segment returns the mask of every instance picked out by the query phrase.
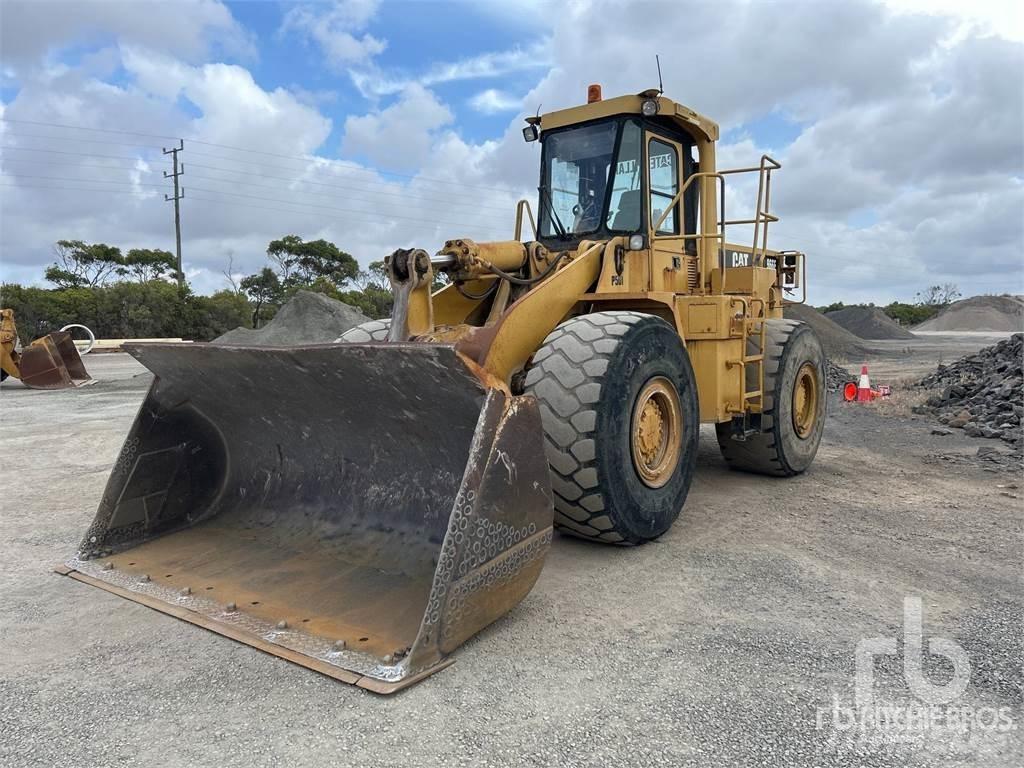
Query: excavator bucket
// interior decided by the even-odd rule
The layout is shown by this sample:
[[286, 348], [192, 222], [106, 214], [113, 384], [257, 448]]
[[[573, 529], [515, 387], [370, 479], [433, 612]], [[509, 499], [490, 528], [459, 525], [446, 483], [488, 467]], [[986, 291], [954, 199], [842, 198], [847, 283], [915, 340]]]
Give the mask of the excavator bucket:
[[86, 370], [81, 357], [69, 333], [65, 332], [53, 332], [34, 341], [20, 351], [18, 362], [21, 380], [26, 387], [38, 389], [54, 389], [71, 388], [93, 383], [93, 379]]
[[156, 376], [115, 465], [94, 520], [74, 558], [60, 572], [342, 680], [382, 693], [396, 691], [443, 667], [455, 647], [514, 607], [533, 588], [552, 538], [552, 504], [538, 408], [533, 398], [513, 397], [449, 345], [373, 343], [272, 348], [170, 344], [125, 345]]

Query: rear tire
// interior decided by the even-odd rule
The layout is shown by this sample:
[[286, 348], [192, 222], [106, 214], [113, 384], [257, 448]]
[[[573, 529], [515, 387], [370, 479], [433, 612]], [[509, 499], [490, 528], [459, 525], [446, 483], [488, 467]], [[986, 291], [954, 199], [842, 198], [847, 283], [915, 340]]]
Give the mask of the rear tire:
[[337, 338], [334, 343], [360, 343], [386, 341], [391, 323], [390, 319], [368, 321], [350, 329]]
[[716, 425], [716, 433], [722, 454], [732, 468], [762, 474], [785, 477], [802, 473], [811, 465], [819, 446], [825, 423], [825, 357], [820, 342], [809, 325], [791, 320], [768, 320], [767, 325], [764, 369], [765, 407], [761, 419], [762, 432], [741, 441], [732, 439], [733, 431], [729, 422]]
[[670, 528], [682, 509], [694, 474], [699, 430], [699, 416], [696, 383], [688, 355], [675, 329], [659, 317], [634, 312], [614, 311], [593, 313], [565, 321], [549, 335], [532, 360], [525, 379], [525, 391], [539, 401], [554, 497], [554, 525], [565, 533], [608, 543], [637, 544], [657, 538]]

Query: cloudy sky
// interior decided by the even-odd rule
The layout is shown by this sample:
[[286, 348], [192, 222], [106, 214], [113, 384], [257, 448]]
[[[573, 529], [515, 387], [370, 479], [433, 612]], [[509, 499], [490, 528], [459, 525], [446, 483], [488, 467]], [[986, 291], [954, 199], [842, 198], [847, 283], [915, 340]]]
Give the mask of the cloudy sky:
[[[929, 283], [956, 282], [964, 294], [1024, 292], [1024, 20], [1018, 1], [890, 0], [600, 2], [595, 0], [492, 2], [216, 2], [67, 2], [0, 0], [0, 280], [39, 284], [56, 239], [71, 239], [174, 250], [173, 215], [164, 149], [184, 140], [183, 256], [188, 276], [199, 293], [226, 287], [225, 270], [247, 275], [264, 265], [266, 242], [289, 233], [332, 240], [366, 264], [401, 246], [435, 249], [446, 238], [504, 239], [511, 235], [515, 199], [536, 196], [538, 148], [521, 142], [522, 117], [582, 102], [589, 82], [600, 82], [607, 97], [657, 85], [654, 52], [660, 53], [667, 94], [721, 123], [721, 164], [748, 164], [767, 151], [785, 166], [773, 184], [773, 208], [783, 219], [772, 231], [772, 245], [808, 252], [812, 302], [907, 300]], [[736, 185], [729, 214], [753, 205], [751, 189]]]

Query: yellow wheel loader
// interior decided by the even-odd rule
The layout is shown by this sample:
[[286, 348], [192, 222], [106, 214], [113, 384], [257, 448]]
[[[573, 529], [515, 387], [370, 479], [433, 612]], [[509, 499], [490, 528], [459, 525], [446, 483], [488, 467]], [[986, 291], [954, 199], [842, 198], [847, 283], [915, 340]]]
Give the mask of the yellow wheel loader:
[[61, 389], [82, 386], [94, 381], [87, 371], [70, 333], [63, 329], [46, 335], [34, 341], [27, 347], [18, 350], [18, 338], [13, 309], [0, 309], [0, 382], [10, 376], [21, 380], [26, 387], [36, 389]]
[[[594, 87], [585, 105], [528, 118], [523, 138], [541, 143], [538, 217], [525, 200], [517, 205], [514, 240], [483, 243], [453, 238], [434, 256], [421, 249], [399, 250], [385, 260], [395, 299], [393, 318], [356, 327], [332, 344], [281, 349], [168, 344], [124, 345], [157, 376], [121, 451], [92, 525], [75, 556], [60, 572], [348, 682], [382, 693], [400, 689], [443, 667], [459, 644], [513, 608], [536, 583], [554, 530], [608, 544], [637, 545], [665, 534], [681, 512], [693, 477], [700, 423], [714, 423], [724, 458], [737, 469], [784, 477], [805, 471], [815, 456], [825, 421], [823, 348], [809, 327], [783, 318], [783, 305], [805, 287], [803, 253], [767, 249], [772, 159], [748, 168], [718, 170], [715, 160], [718, 125], [655, 91], [604, 100]], [[747, 173], [759, 183], [754, 214], [740, 220], [725, 217], [726, 180]], [[748, 225], [752, 243], [727, 243], [726, 228]], [[431, 294], [435, 271], [449, 278], [446, 286]]]

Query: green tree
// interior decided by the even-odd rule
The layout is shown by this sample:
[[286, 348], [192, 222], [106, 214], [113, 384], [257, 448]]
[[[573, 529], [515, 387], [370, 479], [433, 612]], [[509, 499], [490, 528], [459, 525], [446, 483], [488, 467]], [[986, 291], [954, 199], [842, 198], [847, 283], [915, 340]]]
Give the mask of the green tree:
[[169, 272], [176, 277], [176, 257], [168, 251], [157, 249], [130, 249], [123, 260], [124, 269], [120, 270], [120, 274], [131, 274], [139, 283], [143, 283], [162, 278]]
[[216, 292], [210, 296], [192, 296], [187, 299], [188, 317], [188, 331], [178, 335], [199, 340], [211, 340], [236, 327], [248, 325], [252, 310], [251, 306], [244, 296], [227, 289]]
[[252, 315], [251, 319], [252, 327], [257, 328], [261, 327], [262, 313], [266, 306], [272, 306], [279, 303], [283, 294], [283, 287], [277, 274], [270, 267], [264, 267], [260, 272], [243, 278], [240, 283], [240, 288], [249, 298], [253, 303]]
[[895, 320], [901, 325], [908, 326], [916, 325], [928, 319], [937, 313], [938, 308], [934, 306], [928, 306], [920, 304], [911, 304], [894, 301], [882, 309], [886, 315]]
[[305, 286], [310, 285], [319, 278], [327, 279], [336, 286], [340, 286], [355, 278], [359, 271], [357, 262], [351, 255], [341, 250], [333, 243], [322, 239], [306, 242], [298, 235], [288, 235], [280, 239], [271, 241], [267, 248], [268, 257], [277, 264], [281, 281], [284, 286]]
[[87, 244], [79, 240], [60, 240], [53, 246], [57, 260], [46, 269], [44, 275], [46, 280], [53, 283], [59, 288], [94, 287], [105, 284], [110, 278], [121, 273], [124, 268], [124, 261], [119, 248], [100, 243], [94, 244]]
[[846, 305], [842, 301], [838, 301], [826, 306], [818, 307], [818, 311], [822, 313], [826, 313], [843, 309]]

